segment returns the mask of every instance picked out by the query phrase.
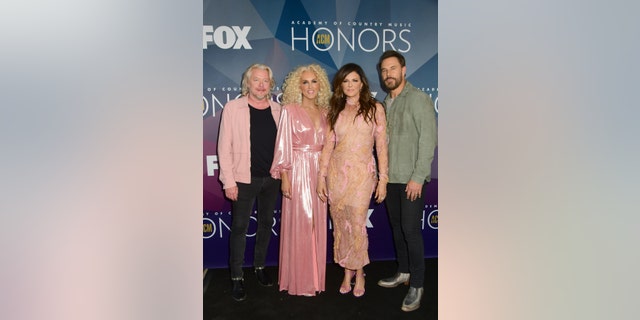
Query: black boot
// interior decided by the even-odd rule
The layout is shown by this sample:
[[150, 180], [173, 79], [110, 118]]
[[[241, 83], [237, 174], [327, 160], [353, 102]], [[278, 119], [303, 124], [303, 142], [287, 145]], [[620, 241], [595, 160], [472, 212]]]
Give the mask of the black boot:
[[243, 279], [241, 278], [239, 279], [232, 279], [232, 285], [233, 283], [232, 292], [232, 298], [237, 301], [242, 301], [246, 299], [246, 292], [245, 294]]
[[273, 286], [273, 282], [266, 272], [264, 268], [264, 267], [260, 268], [255, 268], [255, 273], [258, 281], [260, 285], [267, 287]]

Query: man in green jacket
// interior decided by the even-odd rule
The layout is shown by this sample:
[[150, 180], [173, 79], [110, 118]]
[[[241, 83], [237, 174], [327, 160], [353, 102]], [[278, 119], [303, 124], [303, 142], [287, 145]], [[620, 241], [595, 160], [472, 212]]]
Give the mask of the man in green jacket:
[[435, 115], [433, 102], [429, 96], [415, 87], [406, 80], [406, 69], [405, 58], [398, 52], [390, 50], [383, 53], [379, 60], [378, 69], [388, 93], [384, 100], [387, 116], [387, 124], [389, 163], [389, 178], [386, 201], [398, 262], [398, 270], [394, 276], [380, 280], [378, 284], [383, 287], [395, 287], [402, 283], [409, 282], [410, 286], [401, 308], [404, 312], [418, 309], [422, 298], [425, 268], [421, 220], [424, 207], [423, 184], [431, 180], [431, 166], [437, 139]]

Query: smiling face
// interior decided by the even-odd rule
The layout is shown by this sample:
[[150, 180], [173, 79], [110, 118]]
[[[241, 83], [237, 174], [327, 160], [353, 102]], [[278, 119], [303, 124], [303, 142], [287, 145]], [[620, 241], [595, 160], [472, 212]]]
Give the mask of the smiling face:
[[259, 69], [257, 68], [252, 70], [251, 74], [248, 80], [248, 91], [249, 96], [255, 100], [261, 101], [267, 99], [269, 94], [271, 81], [269, 77], [269, 73], [265, 70]]
[[353, 71], [346, 76], [343, 80], [341, 86], [343, 92], [346, 97], [352, 100], [357, 99], [359, 96], [363, 85], [360, 76], [357, 72]]
[[311, 71], [303, 71], [300, 77], [300, 88], [302, 95], [303, 100], [313, 100], [317, 97], [319, 88], [320, 86], [319, 82], [315, 73]]

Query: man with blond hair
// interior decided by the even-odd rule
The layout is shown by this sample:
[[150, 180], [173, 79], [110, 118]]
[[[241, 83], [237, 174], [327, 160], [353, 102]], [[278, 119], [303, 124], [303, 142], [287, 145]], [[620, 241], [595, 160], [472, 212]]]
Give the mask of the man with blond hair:
[[247, 231], [255, 201], [257, 201], [257, 228], [253, 266], [258, 282], [264, 286], [272, 286], [273, 282], [265, 271], [265, 261], [270, 240], [275, 206], [280, 188], [280, 181], [272, 178], [269, 171], [273, 160], [276, 135], [280, 116], [281, 106], [272, 100], [271, 96], [275, 83], [272, 70], [268, 66], [261, 64], [253, 64], [245, 71], [242, 81], [242, 96], [227, 103], [223, 109], [218, 140], [218, 157], [220, 169], [220, 180], [223, 185], [225, 197], [232, 201], [232, 221], [230, 241], [230, 273], [233, 286], [231, 295], [237, 302], [246, 299], [243, 270]]

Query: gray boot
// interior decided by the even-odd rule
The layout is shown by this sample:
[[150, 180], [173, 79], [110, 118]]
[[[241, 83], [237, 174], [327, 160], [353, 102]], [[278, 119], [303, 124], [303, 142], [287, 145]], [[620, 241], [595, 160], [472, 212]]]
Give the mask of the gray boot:
[[406, 312], [413, 311], [419, 308], [420, 306], [420, 302], [423, 294], [423, 290], [422, 286], [421, 288], [410, 287], [408, 292], [404, 299], [401, 310]]
[[408, 286], [409, 277], [410, 279], [410, 274], [408, 273], [396, 273], [394, 276], [380, 280], [378, 281], [378, 285], [382, 287], [388, 288], [392, 288], [397, 286], [402, 283], [403, 283]]

